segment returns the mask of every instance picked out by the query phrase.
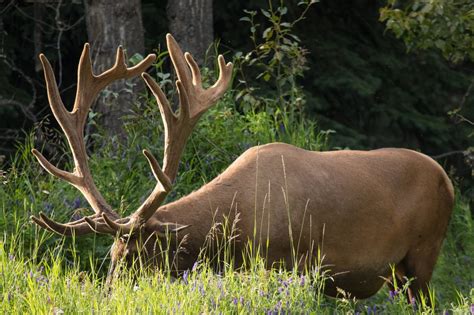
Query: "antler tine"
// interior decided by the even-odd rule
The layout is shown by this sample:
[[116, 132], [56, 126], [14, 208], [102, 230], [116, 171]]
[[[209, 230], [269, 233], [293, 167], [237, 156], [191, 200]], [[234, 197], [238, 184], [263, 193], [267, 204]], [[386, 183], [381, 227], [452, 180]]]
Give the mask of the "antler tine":
[[231, 80], [232, 76], [233, 69], [233, 65], [230, 61], [226, 64], [223, 56], [219, 54], [218, 58], [219, 72], [219, 77], [215, 84], [206, 90], [207, 98], [209, 106], [216, 102], [225, 92]]
[[198, 65], [189, 53], [184, 54], [175, 40], [171, 35], [167, 34], [166, 39], [170, 56], [178, 77], [176, 85], [179, 96], [179, 113], [176, 117], [165, 95], [157, 83], [147, 74], [141, 74], [144, 80], [157, 99], [164, 125], [165, 149], [163, 167], [163, 171], [154, 157], [147, 150], [143, 152], [148, 160], [153, 173], [158, 182], [154, 189], [142, 205], [130, 216], [130, 220], [123, 224], [109, 219], [107, 215], [103, 215], [104, 221], [112, 228], [123, 233], [128, 233], [143, 226], [165, 199], [171, 189], [171, 185], [176, 176], [182, 152], [189, 137], [200, 116], [224, 93], [230, 81], [232, 70], [232, 63], [225, 64], [224, 57], [219, 56], [220, 77], [213, 86], [206, 90], [202, 89], [201, 75]]
[[168, 139], [166, 132], [169, 128], [168, 126], [172, 125], [176, 122], [177, 118], [173, 112], [167, 99], [160, 87], [151, 76], [147, 73], [142, 73], [142, 77], [147, 85], [154, 95], [157, 100], [163, 122], [165, 125], [165, 140]]
[[171, 190], [172, 186], [172, 185], [169, 178], [168, 177], [161, 169], [158, 162], [154, 156], [148, 151], [143, 149], [143, 153], [147, 159], [154, 175], [154, 176], [159, 183], [163, 186], [163, 190], [167, 191]]
[[56, 81], [55, 76], [50, 63], [44, 54], [40, 54], [39, 58], [43, 66], [48, 98], [49, 103], [54, 116], [62, 128], [69, 128], [68, 124], [63, 123], [70, 120], [70, 114], [65, 107], [60, 96], [59, 90]]
[[[43, 65], [45, 78], [50, 106], [55, 117], [66, 135], [73, 157], [75, 166], [73, 172], [64, 171], [51, 164], [39, 151], [33, 149], [32, 152], [44, 169], [53, 175], [70, 183], [80, 191], [96, 213], [96, 215], [87, 217], [84, 222], [64, 224], [55, 222], [40, 213], [40, 218], [32, 217], [33, 221], [42, 227], [63, 235], [80, 235], [94, 232], [112, 234], [116, 232], [104, 222], [99, 222], [97, 215], [105, 214], [110, 218], [117, 220], [119, 216], [104, 199], [95, 185], [87, 162], [88, 158], [85, 147], [83, 131], [89, 110], [97, 95], [105, 86], [118, 79], [129, 78], [142, 72], [152, 64], [156, 57], [154, 54], [150, 54], [142, 61], [134, 67], [128, 68], [126, 64], [123, 50], [120, 46], [117, 51], [115, 65], [108, 70], [96, 76], [93, 72], [90, 56], [90, 45], [85, 43], [78, 66], [78, 81], [74, 106], [72, 112], [68, 111], [62, 102], [52, 68], [46, 57], [41, 53], [40, 58]], [[103, 220], [101, 216], [99, 220]]]
[[39, 225], [41, 227], [58, 234], [64, 236], [69, 236], [76, 235], [76, 236], [88, 234], [94, 232], [85, 222], [78, 224], [73, 225], [69, 224], [64, 224], [58, 223], [50, 219], [42, 213], [40, 213], [40, 218], [33, 216], [30, 217], [32, 221]]
[[80, 181], [80, 178], [69, 172], [60, 169], [51, 164], [38, 150], [34, 149], [32, 149], [32, 153], [37, 159], [42, 167], [52, 175], [57, 177], [70, 183], [74, 185], [78, 185]]
[[86, 119], [91, 105], [100, 91], [112, 82], [119, 79], [127, 79], [135, 76], [145, 71], [153, 63], [156, 58], [156, 54], [150, 54], [143, 60], [135, 66], [128, 68], [126, 64], [124, 52], [120, 45], [117, 49], [115, 64], [109, 69], [98, 75], [94, 75], [90, 55], [90, 47], [87, 42], [84, 46], [83, 52], [80, 59], [78, 69], [78, 87], [76, 93], [76, 97], [73, 112], [78, 112], [82, 127]]

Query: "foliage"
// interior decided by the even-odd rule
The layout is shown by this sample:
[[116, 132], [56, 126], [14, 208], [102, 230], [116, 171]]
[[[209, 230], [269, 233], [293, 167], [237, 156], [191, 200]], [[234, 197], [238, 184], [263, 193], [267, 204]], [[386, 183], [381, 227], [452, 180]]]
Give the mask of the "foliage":
[[[396, 0], [389, 0], [386, 6], [380, 9], [380, 20], [386, 22], [387, 29], [393, 32], [397, 37], [402, 39], [409, 50], [415, 50], [438, 49], [446, 59], [454, 63], [460, 63], [464, 60], [474, 62], [474, 2], [467, 0], [446, 1], [442, 0], [413, 0], [404, 5], [404, 9], [400, 9], [401, 5]], [[465, 78], [467, 85], [463, 97], [452, 104], [447, 112], [453, 124], [460, 125], [464, 130], [465, 138], [472, 138], [474, 134], [472, 130], [474, 123], [471, 118], [474, 114], [473, 107], [469, 100], [474, 84], [474, 78], [472, 74]], [[466, 142], [467, 149], [457, 151], [463, 154], [466, 166], [472, 170], [473, 165], [474, 147]], [[472, 177], [472, 174], [465, 177]], [[471, 188], [471, 194], [474, 193]]]
[[437, 48], [442, 52], [446, 59], [456, 63], [460, 62], [467, 58], [474, 62], [474, 3], [469, 0], [410, 0], [407, 4], [403, 5], [404, 9], [400, 9], [400, 2], [395, 0], [389, 0], [386, 6], [380, 9], [380, 19], [386, 23], [388, 29], [394, 32], [398, 38], [402, 38], [409, 49], [422, 49]]
[[[312, 10], [311, 1], [302, 4], [303, 8], [297, 12], [288, 4], [271, 7], [258, 14], [249, 10], [248, 20], [255, 29], [250, 53], [238, 55], [240, 73], [247, 73], [240, 85], [246, 92], [231, 91], [201, 120], [187, 145], [173, 193], [168, 197], [170, 201], [190, 192], [216, 176], [249, 146], [276, 141], [288, 142], [312, 150], [328, 148], [328, 132], [317, 132], [317, 126], [337, 129], [335, 146], [372, 147], [396, 143], [433, 151], [464, 145], [464, 130], [452, 128], [444, 119], [448, 99], [463, 89], [464, 73], [448, 68], [437, 55], [405, 56], [400, 46], [390, 38], [383, 38], [380, 25], [373, 27], [375, 18], [365, 16], [367, 8], [355, 15], [350, 5], [335, 1], [324, 5], [329, 12]], [[320, 287], [329, 280], [319, 268], [302, 274], [278, 269], [265, 270], [259, 256], [250, 256], [247, 268], [242, 270], [224, 269], [222, 273], [214, 273], [204, 259], [174, 280], [167, 269], [150, 274], [130, 272], [117, 279], [113, 292], [105, 288], [103, 278], [109, 261], [108, 250], [111, 240], [102, 236], [62, 239], [29, 223], [29, 215], [44, 211], [60, 222], [85, 214], [85, 202], [74, 188], [46, 174], [29, 152], [39, 141], [30, 133], [9, 163], [0, 165], [0, 229], [4, 233], [0, 245], [0, 311], [22, 313], [140, 313], [145, 312], [208, 313], [247, 313], [251, 311], [274, 314], [291, 312], [338, 313], [424, 313], [444, 311], [468, 313], [474, 303], [474, 275], [471, 267], [474, 262], [474, 223], [468, 201], [459, 194], [445, 243], [433, 278], [431, 296], [435, 309], [406, 303], [403, 294], [406, 287], [389, 292], [386, 288], [370, 300], [356, 301], [343, 293], [338, 300], [323, 297]], [[98, 188], [122, 215], [133, 211], [153, 187], [154, 181], [145, 159], [138, 154], [144, 147], [159, 156], [163, 153], [163, 129], [155, 102], [146, 97], [134, 106], [125, 126], [128, 135], [126, 143], [104, 137], [91, 114], [88, 125], [99, 129], [98, 133], [87, 133], [91, 150], [89, 163]], [[71, 167], [71, 156], [61, 137], [53, 134], [53, 160], [67, 169]], [[171, 77], [162, 71], [168, 55], [160, 52], [158, 80], [172, 94]], [[308, 31], [298, 33], [298, 17], [307, 17], [317, 22], [303, 25]], [[319, 126], [307, 118], [308, 114], [318, 113]], [[216, 73], [209, 69], [203, 72], [210, 83]], [[302, 46], [303, 41], [315, 54], [309, 55]], [[314, 65], [313, 72], [303, 72], [308, 65]], [[245, 37], [233, 26], [234, 36]], [[315, 27], [331, 31], [318, 32]]]
[[[3, 203], [0, 217], [15, 220], [17, 228], [6, 230], [0, 244], [0, 312], [5, 313], [87, 313], [92, 312], [101, 314], [120, 313], [160, 313], [164, 312], [181, 313], [247, 313], [251, 312], [276, 314], [287, 313], [358, 313], [423, 314], [444, 311], [467, 314], [474, 305], [474, 274], [471, 267], [474, 260], [472, 247], [474, 243], [474, 223], [465, 199], [458, 198], [449, 230], [434, 276], [431, 291], [431, 300], [436, 308], [431, 310], [426, 304], [412, 305], [406, 302], [404, 295], [406, 287], [395, 287], [394, 291], [383, 290], [374, 297], [367, 300], [357, 301], [341, 292], [341, 299], [331, 299], [323, 296], [321, 289], [326, 281], [331, 281], [320, 267], [301, 273], [274, 268], [269, 271], [264, 268], [264, 262], [257, 256], [249, 256], [247, 268], [236, 272], [228, 263], [222, 273], [214, 273], [206, 260], [199, 260], [191, 270], [184, 271], [178, 279], [174, 279], [166, 268], [152, 273], [138, 272], [132, 269], [116, 279], [112, 291], [105, 287], [103, 277], [107, 261], [96, 260], [91, 252], [83, 251], [83, 248], [96, 249], [94, 244], [83, 245], [74, 242], [59, 240], [51, 245], [51, 233], [28, 226], [26, 214], [17, 206], [18, 211], [7, 209]], [[30, 232], [34, 232], [34, 242], [29, 246], [25, 246]], [[37, 182], [30, 182], [23, 187], [18, 187], [17, 197], [26, 186], [36, 187]], [[31, 206], [31, 201], [25, 193], [21, 203]], [[63, 195], [52, 195], [61, 203]], [[6, 175], [7, 183], [2, 184], [8, 187], [11, 183]], [[102, 185], [108, 178], [101, 178]], [[317, 266], [323, 265], [324, 260], [320, 261]]]

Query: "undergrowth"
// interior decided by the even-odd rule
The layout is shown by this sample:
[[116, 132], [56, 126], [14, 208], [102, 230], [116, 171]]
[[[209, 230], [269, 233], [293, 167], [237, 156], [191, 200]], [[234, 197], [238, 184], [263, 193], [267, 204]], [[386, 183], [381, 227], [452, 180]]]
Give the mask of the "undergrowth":
[[[39, 145], [35, 133], [31, 133], [8, 165], [0, 166], [0, 313], [95, 313], [104, 314], [167, 313], [190, 314], [213, 313], [265, 313], [272, 314], [303, 313], [326, 314], [340, 313], [359, 314], [421, 314], [442, 312], [466, 314], [474, 310], [474, 223], [468, 201], [458, 194], [453, 216], [433, 278], [430, 292], [432, 308], [423, 303], [411, 304], [405, 301], [402, 287], [393, 292], [385, 288], [372, 298], [358, 301], [343, 292], [337, 300], [323, 296], [324, 283], [331, 280], [321, 268], [321, 259], [314, 267], [301, 273], [276, 267], [268, 269], [261, 257], [250, 250], [244, 268], [235, 271], [229, 261], [233, 256], [224, 249], [224, 269], [215, 272], [204, 256], [189, 270], [174, 278], [166, 267], [152, 272], [125, 271], [116, 279], [112, 291], [104, 285], [109, 259], [108, 254], [112, 241], [109, 237], [95, 235], [78, 238], [60, 238], [31, 224], [29, 217], [42, 211], [54, 219], [63, 222], [88, 214], [85, 201], [73, 187], [50, 176], [40, 168], [30, 152], [35, 146], [61, 167], [71, 169], [71, 155], [61, 137], [53, 133], [53, 143]], [[220, 173], [245, 150], [255, 145], [278, 141], [313, 150], [326, 150], [329, 131], [317, 131], [316, 124], [303, 116], [304, 94], [296, 80], [304, 71], [304, 50], [299, 44], [299, 39], [291, 36], [291, 24], [282, 21], [286, 11], [283, 5], [262, 12], [268, 19], [270, 28], [263, 28], [263, 44], [252, 28], [255, 50], [247, 54], [237, 54], [236, 59], [241, 91], [231, 91], [203, 117], [189, 140], [182, 158], [178, 177], [168, 200], [174, 200], [202, 186]], [[89, 116], [87, 140], [91, 149], [89, 164], [97, 186], [104, 196], [122, 216], [134, 211], [156, 183], [144, 157], [138, 153], [147, 148], [157, 156], [163, 155], [163, 130], [156, 104], [146, 97], [133, 106], [130, 116], [125, 119], [126, 140], [104, 138], [95, 124], [96, 115]], [[277, 89], [266, 88], [263, 94], [243, 75], [253, 64], [262, 68], [260, 77], [267, 85], [276, 84]], [[171, 81], [162, 71], [163, 61], [158, 61], [158, 81], [168, 88]], [[249, 12], [245, 21], [252, 23], [255, 12]], [[216, 76], [212, 71], [206, 71], [205, 78]], [[305, 1], [302, 5], [310, 5], [316, 1]]]

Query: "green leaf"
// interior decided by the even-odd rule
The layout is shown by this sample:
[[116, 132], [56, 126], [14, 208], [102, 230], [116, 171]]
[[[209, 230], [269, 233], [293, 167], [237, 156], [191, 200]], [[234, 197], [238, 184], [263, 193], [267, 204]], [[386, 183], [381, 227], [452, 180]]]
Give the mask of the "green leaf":
[[131, 57], [130, 56], [129, 61], [132, 65], [136, 65], [141, 62], [144, 58], [141, 54], [137, 53], [136, 53]]
[[271, 18], [271, 13], [269, 11], [262, 9], [261, 10], [262, 14], [267, 17], [270, 18]]
[[273, 34], [273, 29], [272, 27], [268, 27], [267, 30], [266, 28], [262, 35], [262, 38], [267, 39], [267, 40], [270, 39]]

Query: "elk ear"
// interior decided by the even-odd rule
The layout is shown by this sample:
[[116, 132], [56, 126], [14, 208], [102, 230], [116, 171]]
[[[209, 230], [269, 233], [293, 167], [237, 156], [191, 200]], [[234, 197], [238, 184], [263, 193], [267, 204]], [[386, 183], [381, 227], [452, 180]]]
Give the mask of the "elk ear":
[[177, 223], [161, 222], [156, 222], [153, 227], [153, 230], [157, 232], [159, 236], [164, 236], [168, 233], [173, 234], [175, 234], [180, 231], [189, 227], [191, 226], [189, 225], [182, 225]]

